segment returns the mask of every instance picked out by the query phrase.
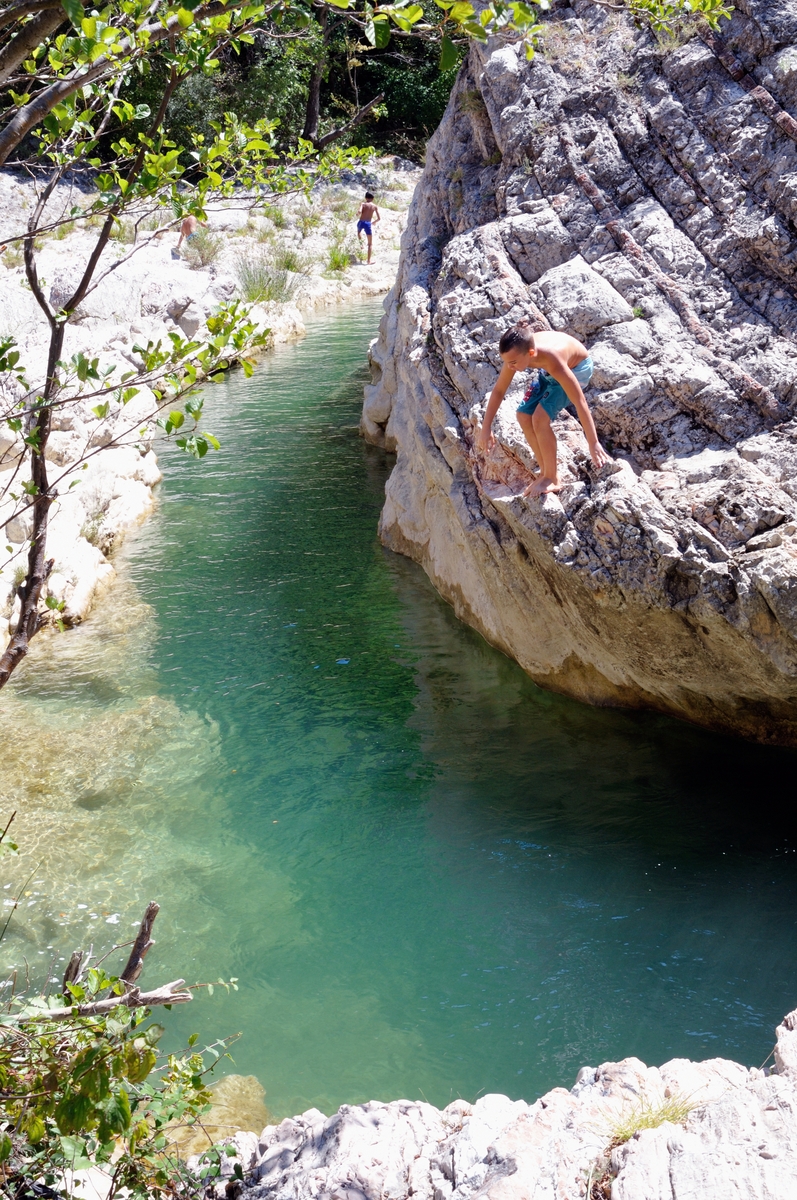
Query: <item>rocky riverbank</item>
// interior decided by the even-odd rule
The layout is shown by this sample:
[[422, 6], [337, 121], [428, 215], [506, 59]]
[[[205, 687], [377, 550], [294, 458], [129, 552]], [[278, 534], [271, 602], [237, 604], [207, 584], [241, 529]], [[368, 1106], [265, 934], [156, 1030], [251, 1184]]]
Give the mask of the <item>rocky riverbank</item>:
[[[402, 1101], [344, 1106], [329, 1119], [316, 1109], [265, 1128], [261, 1135], [240, 1133], [233, 1139], [237, 1153], [224, 1164], [228, 1179], [238, 1161], [248, 1178], [243, 1194], [254, 1200], [408, 1200], [578, 1200], [726, 1200], [732, 1196], [770, 1200], [792, 1200], [797, 1191], [797, 1014], [793, 1011], [778, 1028], [773, 1068], [752, 1070], [724, 1059], [696, 1063], [679, 1058], [655, 1069], [633, 1058], [580, 1070], [573, 1089], [558, 1087], [531, 1104], [492, 1094], [471, 1103], [459, 1099], [441, 1111], [426, 1103]], [[221, 1182], [214, 1187], [219, 1198], [229, 1194]]]
[[[398, 452], [380, 525], [384, 544], [417, 560], [459, 615], [519, 662], [537, 682], [591, 703], [649, 707], [758, 740], [797, 744], [797, 294], [797, 18], [793, 6], [741, 0], [719, 38], [698, 27], [667, 40], [590, 0], [574, 0], [572, 9], [556, 3], [545, 20], [541, 51], [530, 64], [511, 46], [472, 47], [430, 151], [411, 212], [397, 281], [372, 355], [374, 380], [366, 395], [362, 426], [367, 437]], [[522, 315], [584, 339], [597, 366], [588, 398], [615, 463], [594, 474], [577, 420], [564, 413], [557, 423], [565, 485], [559, 497], [522, 499], [533, 462], [513, 413], [520, 391], [510, 393], [495, 423], [499, 446], [485, 461], [474, 449], [473, 434], [498, 369], [498, 336]]]
[[[399, 239], [419, 171], [401, 160], [381, 160], [336, 186], [319, 186], [310, 198], [290, 197], [252, 210], [231, 200], [210, 209], [199, 253], [190, 247], [176, 256], [177, 228], [120, 226], [101, 260], [100, 269], [115, 268], [85, 300], [67, 331], [64, 358], [82, 352], [103, 370], [113, 365], [119, 374], [140, 367], [137, 343], [167, 341], [171, 332], [200, 339], [207, 333], [206, 321], [220, 303], [240, 297], [255, 304], [251, 316], [259, 330], [270, 330], [269, 345], [304, 336], [304, 315], [320, 307], [386, 293], [394, 282], [399, 256]], [[155, 452], [154, 396], [143, 386], [125, 407], [112, 400], [106, 418], [96, 416], [89, 403], [72, 405], [55, 416], [46, 454], [59, 495], [49, 520], [48, 553], [56, 562], [48, 583], [49, 595], [65, 607], [47, 614], [69, 626], [81, 622], [114, 574], [111, 555], [128, 531], [142, 522], [155, 505], [153, 489], [161, 477]], [[25, 279], [20, 244], [9, 240], [22, 233], [35, 200], [35, 185], [28, 179], [9, 171], [0, 173], [0, 243], [9, 243], [0, 258], [0, 338], [14, 338], [32, 384], [45, 368], [48, 327]], [[17, 586], [24, 575], [31, 521], [24, 508], [20, 485], [27, 477], [21, 438], [4, 424], [0, 431], [0, 524], [3, 552], [0, 556], [0, 649], [18, 613]], [[93, 247], [97, 230], [69, 221], [37, 241], [39, 276], [50, 299], [69, 293]], [[375, 227], [374, 262], [368, 267], [355, 237], [356, 213], [366, 184], [376, 192], [383, 221]], [[68, 214], [77, 199], [73, 189], [65, 184], [57, 189], [46, 211], [53, 222]], [[0, 377], [1, 397], [13, 395], [13, 379]]]

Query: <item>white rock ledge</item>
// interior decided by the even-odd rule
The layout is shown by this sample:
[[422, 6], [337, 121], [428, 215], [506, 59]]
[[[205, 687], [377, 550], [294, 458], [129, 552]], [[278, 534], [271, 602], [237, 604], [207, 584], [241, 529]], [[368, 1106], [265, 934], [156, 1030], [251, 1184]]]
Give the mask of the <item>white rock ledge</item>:
[[[243, 1194], [253, 1200], [515, 1200], [574, 1200], [587, 1196], [587, 1186], [603, 1180], [603, 1189], [592, 1195], [623, 1200], [796, 1200], [797, 1180], [797, 1010], [778, 1027], [774, 1069], [767, 1071], [716, 1058], [700, 1063], [678, 1058], [656, 1069], [634, 1058], [580, 1070], [573, 1089], [556, 1088], [532, 1104], [489, 1094], [472, 1104], [460, 1099], [441, 1111], [426, 1103], [406, 1101], [343, 1106], [331, 1118], [314, 1109], [266, 1128], [261, 1135], [240, 1132], [234, 1139], [238, 1156], [225, 1161], [227, 1177], [239, 1161], [247, 1176]], [[616, 1124], [667, 1100], [681, 1100], [692, 1107], [683, 1121], [641, 1130], [622, 1145], [612, 1146]], [[226, 1195], [222, 1181], [214, 1189], [219, 1197]]]

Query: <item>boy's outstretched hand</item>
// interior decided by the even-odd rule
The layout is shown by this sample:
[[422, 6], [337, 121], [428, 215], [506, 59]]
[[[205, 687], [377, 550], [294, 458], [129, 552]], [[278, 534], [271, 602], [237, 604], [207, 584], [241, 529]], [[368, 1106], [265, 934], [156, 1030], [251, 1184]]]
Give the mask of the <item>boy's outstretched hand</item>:
[[486, 455], [492, 449], [495, 444], [495, 438], [490, 427], [485, 427], [483, 424], [479, 427], [476, 440], [478, 448]]
[[598, 441], [589, 444], [589, 449], [592, 462], [597, 471], [612, 461], [611, 457]]

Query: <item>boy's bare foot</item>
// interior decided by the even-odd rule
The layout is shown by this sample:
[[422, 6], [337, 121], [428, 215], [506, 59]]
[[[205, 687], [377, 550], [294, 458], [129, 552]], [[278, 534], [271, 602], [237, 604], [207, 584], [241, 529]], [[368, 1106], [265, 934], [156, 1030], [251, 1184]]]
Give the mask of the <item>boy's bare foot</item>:
[[541, 476], [536, 478], [533, 482], [522, 494], [527, 497], [534, 497], [559, 492], [562, 486], [558, 478], [553, 479]]

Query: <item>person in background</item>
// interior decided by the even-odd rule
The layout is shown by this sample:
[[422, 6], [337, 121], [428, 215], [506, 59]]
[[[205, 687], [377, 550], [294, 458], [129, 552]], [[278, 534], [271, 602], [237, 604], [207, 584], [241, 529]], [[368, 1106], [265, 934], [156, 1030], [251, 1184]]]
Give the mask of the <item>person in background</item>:
[[178, 253], [184, 239], [188, 248], [192, 239], [197, 233], [200, 226], [206, 227], [206, 223], [199, 220], [196, 216], [189, 214], [182, 220], [180, 231], [180, 236], [176, 249]]
[[372, 246], [372, 221], [380, 222], [381, 218], [372, 193], [368, 191], [358, 213], [357, 233], [358, 239], [362, 243], [362, 234], [365, 233], [367, 241], [367, 265], [371, 264]]

